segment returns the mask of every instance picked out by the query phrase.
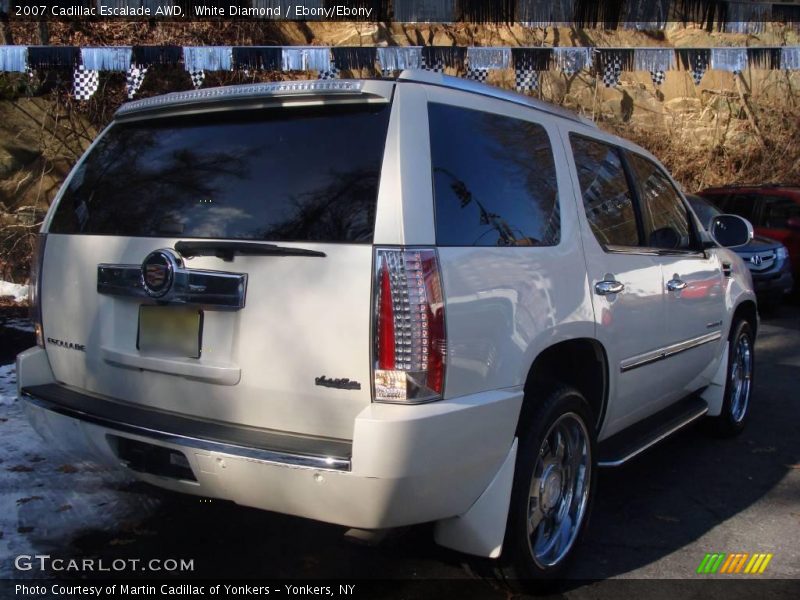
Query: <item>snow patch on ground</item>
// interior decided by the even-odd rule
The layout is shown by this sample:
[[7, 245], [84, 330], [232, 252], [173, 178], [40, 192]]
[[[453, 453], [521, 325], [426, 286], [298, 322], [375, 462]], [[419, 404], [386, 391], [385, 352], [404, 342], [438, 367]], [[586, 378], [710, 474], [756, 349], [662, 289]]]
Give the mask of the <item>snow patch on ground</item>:
[[29, 286], [0, 280], [0, 297], [9, 296], [13, 297], [15, 302], [21, 302], [27, 299]]
[[9, 364], [0, 366], [0, 405], [9, 405], [15, 402], [17, 398], [17, 394], [15, 380], [15, 368], [14, 364]]
[[56, 447], [57, 440], [43, 441], [25, 419], [21, 403], [16, 400], [16, 377], [13, 365], [1, 365], [0, 370], [0, 558], [0, 578], [41, 576], [41, 573], [21, 573], [14, 570], [13, 561], [5, 558], [25, 554], [50, 554], [54, 557], [66, 557], [71, 541], [82, 534], [99, 531], [108, 532], [134, 526], [152, 514], [159, 505], [159, 500], [136, 486], [131, 485], [132, 480], [120, 470], [85, 462]]

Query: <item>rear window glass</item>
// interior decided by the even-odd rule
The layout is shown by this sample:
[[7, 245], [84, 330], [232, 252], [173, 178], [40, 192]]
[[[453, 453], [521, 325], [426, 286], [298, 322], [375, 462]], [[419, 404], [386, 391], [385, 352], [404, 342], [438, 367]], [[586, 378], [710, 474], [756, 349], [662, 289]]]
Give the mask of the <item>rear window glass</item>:
[[437, 244], [447, 246], [547, 246], [559, 244], [560, 220], [556, 174], [552, 149], [547, 132], [538, 124], [479, 111], [432, 103], [429, 107], [430, 137], [436, 216]]
[[163, 236], [187, 238], [224, 238], [283, 241], [372, 242], [379, 181], [390, 108], [387, 103], [209, 114], [117, 124], [104, 136], [73, 177], [55, 213], [50, 230], [54, 233], [75, 233], [129, 236]]

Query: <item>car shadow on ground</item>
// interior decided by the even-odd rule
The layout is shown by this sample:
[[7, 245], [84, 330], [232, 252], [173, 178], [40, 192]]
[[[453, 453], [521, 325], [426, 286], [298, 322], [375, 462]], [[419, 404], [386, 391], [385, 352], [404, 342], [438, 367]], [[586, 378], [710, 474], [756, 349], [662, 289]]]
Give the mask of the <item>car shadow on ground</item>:
[[[772, 540], [757, 537], [759, 526], [774, 510], [785, 515], [798, 497], [797, 478], [786, 484], [787, 474], [797, 470], [800, 459], [800, 438], [797, 434], [800, 406], [796, 401], [796, 383], [800, 378], [800, 337], [793, 333], [800, 328], [800, 308], [788, 307], [763, 322], [757, 347], [758, 357], [754, 400], [747, 430], [736, 439], [719, 440], [705, 434], [702, 426], [695, 426], [660, 444], [624, 467], [601, 471], [596, 504], [587, 534], [577, 554], [565, 590], [580, 588], [583, 582], [617, 576], [691, 577], [706, 551], [778, 551], [761, 548]], [[157, 497], [161, 505], [150, 518], [120, 523], [113, 531], [89, 531], [60, 543], [59, 556], [146, 559], [161, 557], [194, 559], [194, 571], [171, 574], [182, 577], [246, 578], [397, 579], [391, 590], [402, 596], [403, 580], [481, 578], [480, 593], [504, 598], [487, 561], [474, 560], [434, 545], [431, 526], [414, 527], [391, 535], [376, 547], [355, 544], [344, 540], [344, 528], [238, 506], [231, 503], [170, 493], [133, 482], [127, 492]], [[794, 544], [787, 532], [780, 543]], [[726, 533], [715, 533], [723, 525]], [[142, 577], [168, 575], [163, 572]]]

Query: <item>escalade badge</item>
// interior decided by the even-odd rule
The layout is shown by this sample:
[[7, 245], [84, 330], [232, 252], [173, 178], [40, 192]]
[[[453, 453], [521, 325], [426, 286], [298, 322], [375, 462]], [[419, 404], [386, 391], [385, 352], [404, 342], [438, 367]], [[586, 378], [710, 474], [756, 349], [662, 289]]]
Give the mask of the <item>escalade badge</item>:
[[142, 286], [149, 296], [158, 298], [164, 296], [170, 289], [174, 281], [174, 275], [176, 270], [180, 267], [179, 258], [175, 256], [171, 250], [167, 249], [162, 249], [150, 253], [145, 259], [142, 264], [141, 271], [141, 280]]
[[342, 389], [349, 390], [361, 390], [361, 384], [348, 378], [339, 378], [331, 379], [323, 375], [323, 376], [315, 378], [315, 384], [319, 386]]

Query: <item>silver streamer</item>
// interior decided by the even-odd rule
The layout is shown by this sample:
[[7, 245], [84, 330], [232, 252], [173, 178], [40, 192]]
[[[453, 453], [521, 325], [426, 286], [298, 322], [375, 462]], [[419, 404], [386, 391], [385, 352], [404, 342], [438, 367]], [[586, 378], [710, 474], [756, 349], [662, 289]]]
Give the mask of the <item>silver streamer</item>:
[[421, 47], [377, 47], [378, 62], [382, 70], [389, 71], [397, 71], [407, 69], [420, 69], [422, 62]]
[[741, 72], [747, 68], [747, 53], [746, 48], [712, 48], [710, 51], [710, 65], [711, 69], [735, 72]]
[[282, 69], [285, 71], [325, 71], [329, 70], [331, 60], [330, 49], [327, 47], [284, 47], [282, 50]]
[[634, 52], [634, 69], [638, 71], [659, 71], [664, 72], [673, 69], [675, 64], [675, 54], [674, 49], [660, 48], [636, 48]]
[[132, 47], [88, 47], [86, 48], [81, 48], [81, 62], [85, 68], [91, 70], [114, 71], [127, 71], [131, 65]]
[[558, 47], [553, 49], [554, 55], [554, 62], [557, 68], [569, 76], [582, 70], [591, 63], [591, 48], [581, 47]]
[[724, 26], [724, 31], [728, 33], [743, 33], [755, 34], [764, 32], [766, 21], [771, 20], [772, 12], [772, 5], [767, 3], [739, 2], [729, 2], [727, 9], [727, 16]]
[[200, 46], [196, 47], [183, 47], [183, 56], [185, 69], [190, 72], [205, 71], [223, 71], [232, 69], [232, 51], [230, 46]]
[[794, 47], [783, 47], [781, 50], [781, 68], [788, 70], [800, 70], [800, 46], [796, 46]]
[[487, 47], [467, 47], [467, 63], [470, 69], [503, 69], [509, 67], [511, 59], [511, 52], [509, 48]]
[[11, 72], [25, 72], [27, 68], [27, 46], [22, 46], [5, 45], [0, 47], [0, 72], [4, 71]]

